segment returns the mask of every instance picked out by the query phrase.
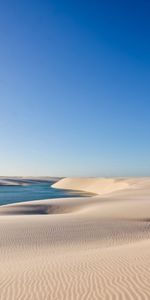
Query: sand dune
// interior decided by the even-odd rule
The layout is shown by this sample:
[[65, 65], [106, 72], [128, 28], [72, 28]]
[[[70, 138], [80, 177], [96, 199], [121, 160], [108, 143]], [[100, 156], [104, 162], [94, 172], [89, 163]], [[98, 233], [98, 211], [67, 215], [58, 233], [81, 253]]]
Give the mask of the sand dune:
[[25, 185], [33, 183], [44, 182], [42, 181], [46, 182], [50, 182], [51, 184], [56, 182], [61, 178], [53, 177], [0, 177], [0, 186], [12, 186]]
[[121, 190], [133, 187], [136, 182], [137, 185], [137, 181], [135, 182], [135, 180], [131, 179], [119, 178], [65, 178], [57, 182], [52, 186], [56, 188], [72, 189], [77, 190], [81, 190], [94, 193], [101, 195], [115, 191]]
[[16, 186], [20, 185], [20, 182], [13, 181], [9, 180], [0, 180], [0, 186]]
[[0, 299], [20, 300], [29, 299], [44, 300], [49, 299], [68, 300], [121, 299], [150, 300], [150, 294], [150, 182], [150, 178], [98, 179], [64, 179], [54, 185], [63, 188], [76, 188], [100, 194], [92, 197], [43, 200], [9, 205], [0, 207], [0, 247], [1, 251], [0, 260]]

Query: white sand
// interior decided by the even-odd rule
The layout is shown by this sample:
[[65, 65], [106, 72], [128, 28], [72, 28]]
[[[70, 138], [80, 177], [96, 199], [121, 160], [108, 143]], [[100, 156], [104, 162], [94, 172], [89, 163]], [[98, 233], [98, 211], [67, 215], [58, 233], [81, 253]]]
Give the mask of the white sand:
[[108, 179], [93, 179], [65, 179], [55, 184], [54, 187], [80, 189], [101, 194], [90, 198], [76, 198], [35, 201], [0, 207], [0, 300], [22, 300], [26, 299], [43, 300], [69, 300], [120, 299], [150, 300], [150, 178]]
[[0, 186], [18, 186], [18, 185], [20, 186], [29, 184], [30, 182], [31, 181], [37, 183], [35, 182], [40, 182], [44, 181], [45, 183], [45, 181], [53, 183], [57, 182], [60, 178], [56, 177], [9, 177], [5, 176], [7, 177], [0, 177]]
[[0, 179], [0, 186], [13, 186], [20, 185], [20, 183], [15, 181], [15, 182], [10, 180], [2, 179]]
[[53, 185], [53, 187], [58, 188], [70, 189], [87, 191], [88, 192], [92, 192], [100, 195], [108, 193], [119, 190], [125, 189], [129, 187], [133, 184], [134, 184], [134, 181], [130, 179], [125, 179], [119, 178], [115, 179], [111, 178], [64, 178]]

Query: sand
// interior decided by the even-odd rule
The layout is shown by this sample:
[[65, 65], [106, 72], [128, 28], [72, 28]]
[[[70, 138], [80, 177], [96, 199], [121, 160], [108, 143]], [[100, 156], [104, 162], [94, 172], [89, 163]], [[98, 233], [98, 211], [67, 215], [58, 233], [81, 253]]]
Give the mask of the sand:
[[14, 186], [18, 185], [16, 186], [20, 185], [20, 183], [15, 181], [15, 182], [10, 180], [0, 179], [0, 186]]
[[0, 180], [0, 186], [20, 186], [27, 185], [31, 183], [47, 182], [54, 183], [61, 179], [60, 178], [54, 177], [7, 177], [9, 176], [3, 177], [1, 175]]
[[26, 299], [43, 300], [67, 300], [122, 299], [150, 299], [150, 178], [120, 178], [116, 179], [86, 178], [69, 178], [60, 180], [54, 186], [60, 188], [76, 189], [96, 193], [93, 197], [57, 199], [27, 202], [0, 207], [0, 300], [22, 300]]
[[52, 186], [59, 189], [61, 188], [72, 190], [72, 189], [77, 190], [85, 191], [95, 193], [100, 195], [104, 195], [121, 190], [129, 189], [140, 188], [144, 185], [144, 188], [148, 186], [149, 187], [150, 182], [150, 178], [146, 177], [148, 178], [65, 178], [58, 181]]

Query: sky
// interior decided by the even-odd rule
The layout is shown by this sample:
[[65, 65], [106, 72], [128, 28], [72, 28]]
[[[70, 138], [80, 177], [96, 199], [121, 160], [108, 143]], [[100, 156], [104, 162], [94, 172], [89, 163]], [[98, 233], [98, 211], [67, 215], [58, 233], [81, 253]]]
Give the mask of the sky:
[[0, 3], [0, 175], [67, 176], [146, 176], [150, 175], [150, 34], [150, 2], [145, 0], [141, 1], [114, 1], [42, 0], [14, 0], [16, 1], [7, 0]]

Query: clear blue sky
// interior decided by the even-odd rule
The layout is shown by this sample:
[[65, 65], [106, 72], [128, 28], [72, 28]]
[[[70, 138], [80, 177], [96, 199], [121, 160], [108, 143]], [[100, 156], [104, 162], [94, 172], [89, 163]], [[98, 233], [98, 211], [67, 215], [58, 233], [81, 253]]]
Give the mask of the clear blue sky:
[[150, 175], [150, 17], [150, 1], [110, 1], [46, 0], [31, 0], [13, 1], [7, 0], [0, 3], [0, 175], [41, 175], [82, 176], [113, 176]]

